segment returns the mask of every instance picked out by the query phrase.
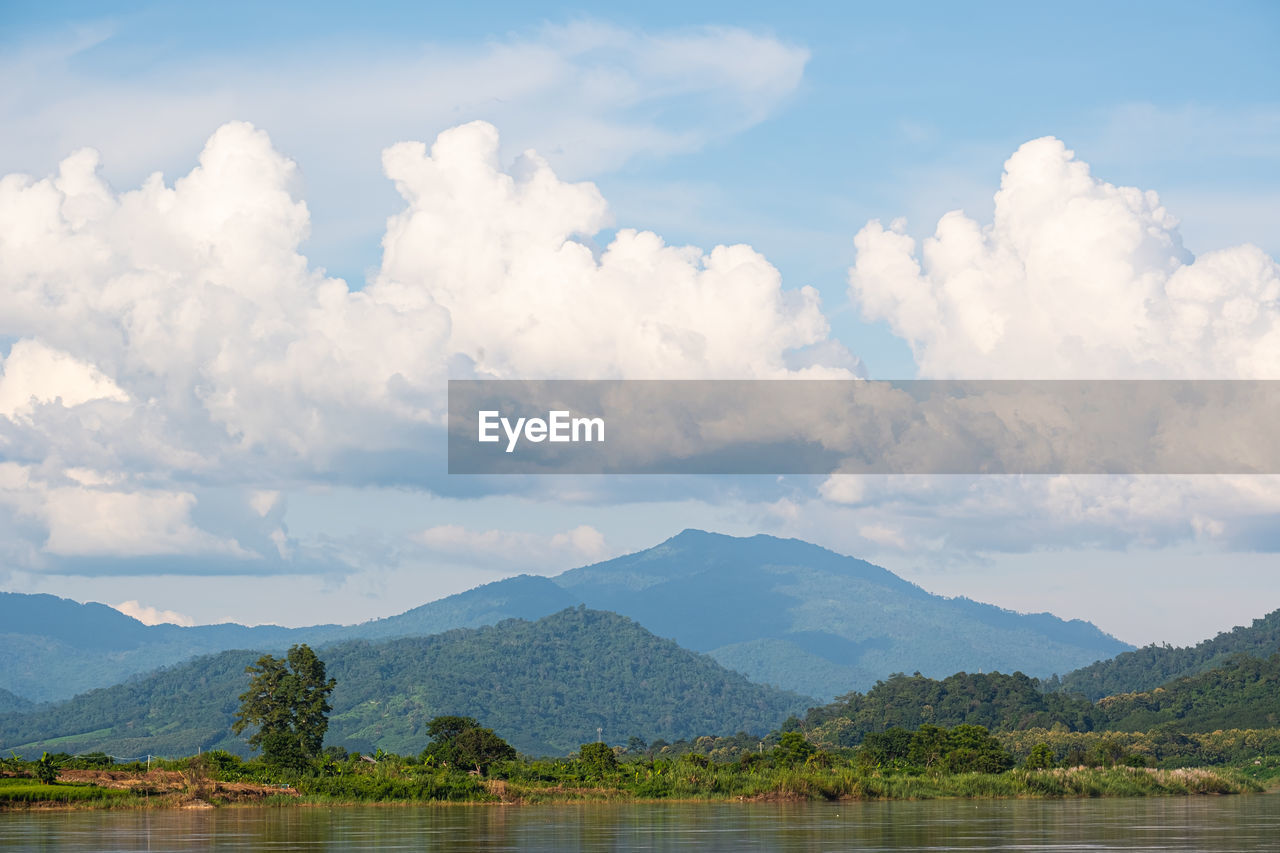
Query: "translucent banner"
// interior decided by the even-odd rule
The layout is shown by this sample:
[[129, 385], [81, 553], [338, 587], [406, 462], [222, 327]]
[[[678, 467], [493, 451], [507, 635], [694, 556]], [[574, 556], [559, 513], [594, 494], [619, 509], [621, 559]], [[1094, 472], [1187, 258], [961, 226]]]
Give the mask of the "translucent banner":
[[1126, 381], [808, 380], [500, 381], [468, 380], [449, 382], [448, 456], [450, 474], [1237, 474], [1280, 473], [1280, 381], [1140, 380]]

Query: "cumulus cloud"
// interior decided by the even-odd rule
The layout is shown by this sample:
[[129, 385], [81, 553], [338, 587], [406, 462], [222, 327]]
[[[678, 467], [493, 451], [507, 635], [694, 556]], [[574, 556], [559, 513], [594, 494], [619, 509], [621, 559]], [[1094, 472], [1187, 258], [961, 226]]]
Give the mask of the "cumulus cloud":
[[946, 214], [919, 248], [902, 223], [871, 222], [856, 235], [857, 260], [850, 272], [851, 296], [868, 319], [885, 321], [912, 346], [921, 376], [975, 378], [1280, 378], [1280, 264], [1249, 244], [1205, 253], [1196, 258], [1183, 248], [1175, 219], [1155, 193], [1100, 181], [1060, 140], [1048, 137], [1025, 143], [1006, 163], [992, 222], [984, 226], [958, 211]]
[[[837, 476], [826, 481], [818, 499], [803, 503], [794, 534], [821, 536], [824, 528], [843, 529], [852, 534], [841, 544], [861, 554], [891, 544], [896, 549], [957, 557], [982, 552], [1018, 553], [1044, 548], [1099, 548], [1157, 547], [1193, 542], [1213, 550], [1270, 551], [1280, 547], [1273, 520], [1280, 512], [1280, 476], [1179, 477], [1175, 476], [985, 476], [981, 478], [917, 476]], [[857, 480], [856, 494], [841, 492], [845, 479]], [[878, 534], [886, 529], [899, 535], [895, 543]]]
[[739, 132], [773, 114], [802, 80], [809, 52], [771, 35], [727, 26], [645, 31], [580, 20], [564, 25], [548, 25], [479, 42], [422, 41], [419, 29], [406, 28], [400, 41], [390, 32], [374, 47], [344, 36], [300, 50], [297, 39], [255, 57], [183, 53], [176, 63], [152, 52], [152, 74], [117, 73], [131, 64], [137, 37], [128, 21], [76, 29], [40, 42], [30, 40], [0, 56], [0, 79], [13, 83], [0, 94], [0, 120], [21, 132], [0, 135], [0, 164], [44, 175], [66, 151], [90, 144], [103, 153], [109, 179], [130, 186], [154, 169], [185, 170], [205, 134], [233, 116], [264, 125], [307, 170], [308, 193], [328, 214], [317, 221], [314, 245], [326, 266], [363, 270], [385, 219], [390, 195], [378, 178], [378, 151], [399, 140], [420, 139], [472, 118], [483, 118], [505, 129], [505, 160], [532, 146], [548, 155], [562, 173], [580, 178], [598, 175], [630, 161], [692, 151]]
[[667, 246], [656, 233], [622, 229], [598, 257], [584, 241], [607, 224], [607, 207], [594, 185], [561, 183], [542, 157], [527, 151], [509, 174], [499, 167], [497, 132], [491, 125], [477, 122], [443, 133], [429, 153], [422, 143], [401, 143], [384, 152], [384, 165], [409, 207], [388, 223], [381, 273], [367, 291], [377, 300], [411, 311], [433, 303], [447, 310], [450, 320], [449, 351], [470, 360], [479, 375], [542, 378], [780, 377], [788, 375], [848, 375], [841, 367], [806, 366], [793, 372], [786, 362], [788, 352], [828, 342], [828, 326], [814, 288], [784, 291], [777, 270], [749, 246], [720, 246], [705, 254], [696, 248]]
[[173, 610], [161, 610], [153, 606], [145, 606], [136, 600], [130, 600], [109, 606], [147, 625], [172, 624], [187, 627], [194, 626], [194, 621], [189, 617]]
[[[1176, 219], [1153, 192], [1102, 181], [1059, 140], [1045, 137], [1023, 144], [1006, 163], [991, 222], [984, 226], [957, 210], [941, 217], [934, 235], [917, 244], [900, 219], [887, 228], [874, 220], [856, 235], [857, 258], [850, 272], [850, 295], [868, 319], [883, 320], [911, 344], [922, 378], [1110, 379], [1115, 378], [1280, 379], [1280, 264], [1250, 244], [1192, 255], [1182, 245]], [[850, 507], [866, 528], [904, 526], [916, 548], [958, 551], [1019, 551], [1041, 547], [1164, 545], [1187, 540], [1234, 549], [1274, 549], [1278, 544], [1259, 521], [1280, 514], [1280, 481], [1273, 477], [1155, 477], [883, 478], [841, 476], [826, 479], [818, 491], [829, 504]]]
[[21, 340], [13, 345], [7, 358], [0, 358], [0, 414], [12, 420], [29, 420], [36, 405], [58, 402], [65, 407], [73, 407], [89, 401], [102, 399], [127, 402], [128, 396], [95, 367], [76, 360], [68, 354], [51, 349], [37, 341]]
[[252, 556], [234, 540], [215, 536], [198, 528], [190, 517], [197, 500], [194, 493], [137, 486], [121, 488], [110, 485], [124, 479], [76, 468], [63, 472], [61, 479], [44, 479], [37, 468], [0, 461], [0, 506], [22, 517], [35, 520], [48, 532], [42, 548], [46, 554], [64, 557], [104, 556], [111, 557], [219, 554], [238, 559]]
[[[382, 268], [361, 291], [312, 267], [299, 248], [308, 231], [309, 211], [294, 195], [298, 168], [253, 126], [237, 121], [221, 127], [206, 143], [196, 167], [170, 184], [155, 173], [137, 190], [116, 193], [100, 175], [98, 155], [85, 149], [68, 157], [50, 179], [10, 175], [0, 181], [0, 336], [16, 337], [0, 381], [0, 446], [28, 483], [26, 496], [10, 500], [47, 527], [46, 552], [56, 555], [168, 554], [190, 549], [242, 558], [294, 552], [279, 524], [275, 483], [339, 479], [375, 484], [387, 472], [424, 486], [442, 455], [445, 376], [550, 377], [848, 376], [856, 361], [832, 339], [813, 289], [784, 290], [776, 269], [748, 246], [670, 247], [655, 234], [623, 229], [603, 248], [591, 243], [610, 219], [606, 203], [593, 184], [562, 181], [538, 154], [527, 151], [511, 169], [501, 167], [497, 130], [481, 121], [443, 132], [432, 146], [405, 142], [386, 150], [383, 166], [405, 200], [405, 210], [388, 222]], [[201, 486], [209, 480], [245, 491], [241, 506], [272, 527], [251, 550], [192, 526]], [[78, 512], [98, 521], [76, 526]]]

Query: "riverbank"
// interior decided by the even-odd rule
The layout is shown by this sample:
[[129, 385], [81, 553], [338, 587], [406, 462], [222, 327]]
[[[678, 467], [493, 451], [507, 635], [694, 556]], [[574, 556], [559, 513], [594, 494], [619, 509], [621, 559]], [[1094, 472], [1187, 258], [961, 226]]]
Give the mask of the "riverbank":
[[0, 779], [0, 810], [59, 809], [192, 809], [242, 805], [292, 806], [362, 804], [460, 803], [518, 805], [551, 803], [701, 801], [740, 802], [964, 799], [1039, 799], [1213, 795], [1261, 792], [1266, 786], [1235, 769], [1211, 768], [1158, 769], [1148, 768], [1062, 768], [1038, 770], [1018, 769], [1003, 773], [919, 774], [860, 772], [851, 768], [750, 773], [712, 766], [674, 774], [632, 772], [584, 785], [547, 780], [482, 779], [464, 774], [438, 774], [431, 780], [383, 777], [300, 779], [289, 785], [220, 780], [172, 771], [67, 771], [51, 786], [26, 778]]

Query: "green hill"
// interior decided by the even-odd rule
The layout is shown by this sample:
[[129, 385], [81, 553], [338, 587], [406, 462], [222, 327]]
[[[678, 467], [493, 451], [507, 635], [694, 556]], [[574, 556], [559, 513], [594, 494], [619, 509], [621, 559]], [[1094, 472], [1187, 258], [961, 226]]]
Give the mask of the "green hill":
[[1038, 682], [1022, 674], [957, 674], [941, 680], [897, 674], [865, 694], [853, 693], [827, 705], [811, 709], [805, 717], [805, 727], [816, 730], [819, 739], [848, 746], [859, 743], [866, 734], [894, 728], [914, 729], [923, 724], [951, 727], [962, 724], [981, 725], [995, 732], [1040, 729], [1080, 732], [1103, 731], [1146, 732], [1161, 727], [1184, 733], [1199, 733], [1230, 729], [1259, 729], [1280, 727], [1280, 653], [1265, 660], [1241, 655], [1210, 671], [1173, 681], [1150, 691], [1105, 697], [1096, 702], [1061, 692], [1041, 692]]
[[1101, 699], [1096, 703], [1105, 720], [1105, 728], [1114, 731], [1147, 731], [1158, 726], [1168, 726], [1183, 732], [1201, 732], [1232, 729], [1280, 728], [1280, 652], [1266, 659], [1241, 655], [1216, 668], [1195, 675], [1177, 679], [1150, 691], [1122, 694]]
[[[452, 714], [476, 717], [521, 750], [533, 754], [564, 754], [595, 738], [599, 727], [610, 742], [624, 742], [631, 736], [672, 740], [710, 733], [766, 732], [813, 700], [753, 684], [710, 659], [654, 636], [624, 616], [571, 608], [533, 623], [514, 619], [490, 627], [379, 642], [353, 641], [322, 648], [320, 654], [337, 683], [327, 743], [369, 752], [377, 748], [415, 754], [426, 746], [425, 724], [435, 715]], [[230, 724], [247, 681], [243, 667], [257, 659], [259, 652], [230, 651], [183, 664], [30, 713], [0, 715], [0, 746], [38, 755], [43, 749], [77, 752], [100, 750], [120, 756], [189, 754], [201, 749], [223, 748], [245, 753], [244, 741], [230, 734]]]
[[1055, 688], [1064, 692], [1080, 694], [1092, 699], [1124, 693], [1147, 691], [1171, 681], [1200, 673], [1221, 665], [1233, 657], [1241, 654], [1264, 659], [1280, 651], [1280, 610], [1276, 610], [1244, 627], [1237, 627], [1191, 647], [1146, 646], [1068, 673]]
[[849, 746], [859, 743], [866, 734], [896, 727], [914, 729], [925, 723], [948, 728], [963, 724], [981, 725], [993, 731], [1061, 727], [1074, 731], [1090, 731], [1095, 725], [1098, 712], [1092, 702], [1063, 694], [1043, 693], [1037, 681], [1019, 672], [1011, 675], [998, 673], [970, 674], [961, 672], [940, 680], [899, 674], [877, 684], [867, 694], [851, 693], [830, 704], [809, 710], [805, 724], [822, 729], [823, 739]]

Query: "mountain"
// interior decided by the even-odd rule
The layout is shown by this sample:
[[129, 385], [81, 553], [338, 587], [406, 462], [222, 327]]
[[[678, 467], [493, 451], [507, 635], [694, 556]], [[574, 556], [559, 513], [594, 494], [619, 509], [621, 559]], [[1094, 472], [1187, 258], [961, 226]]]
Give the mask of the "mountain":
[[[0, 688], [37, 702], [62, 699], [96, 687], [117, 683], [132, 675], [145, 672], [198, 655], [233, 648], [287, 648], [296, 632], [275, 626], [248, 627], [232, 624], [185, 627], [169, 624], [150, 626], [100, 603], [80, 603], [46, 594], [0, 593]], [[319, 626], [309, 631], [321, 635], [340, 626]]]
[[826, 699], [853, 689], [862, 690], [893, 673], [916, 671], [938, 677], [965, 670], [1018, 670], [1037, 676], [1070, 669], [1133, 648], [1083, 621], [1065, 621], [1049, 614], [1021, 614], [969, 600], [935, 596], [878, 566], [801, 541], [760, 535], [742, 539], [689, 529], [655, 548], [563, 573], [551, 580], [588, 606], [622, 613], [689, 648], [704, 652], [754, 680]]
[[31, 709], [34, 703], [7, 690], [0, 689], [0, 714], [18, 711], [25, 711]]
[[345, 636], [372, 639], [428, 635], [458, 628], [480, 627], [511, 618], [534, 620], [581, 603], [550, 579], [540, 576], [520, 575], [484, 585], [412, 609], [401, 614], [348, 627], [341, 631]]
[[[1132, 648], [1083, 621], [1063, 621], [1049, 613], [1021, 614], [962, 598], [952, 599], [933, 595], [878, 566], [801, 541], [761, 535], [743, 539], [689, 529], [653, 548], [547, 578], [522, 574], [432, 602], [399, 615], [356, 625], [288, 629], [273, 627], [144, 625], [101, 605], [82, 605], [49, 596], [0, 595], [0, 686], [37, 702], [58, 699], [194, 656], [238, 647], [279, 651], [298, 641], [315, 645], [347, 639], [387, 639], [490, 624], [509, 618], [537, 619], [576, 604], [619, 613], [754, 680], [826, 700], [850, 690], [864, 690], [893, 673], [917, 671], [939, 677], [962, 670], [1020, 670], [1036, 677], [1066, 672]], [[8, 616], [32, 607], [21, 622], [9, 623]]]
[[1280, 609], [1254, 621], [1250, 626], [1240, 626], [1191, 647], [1176, 647], [1152, 645], [1121, 654], [1112, 659], [1100, 661], [1069, 673], [1063, 677], [1057, 689], [1095, 699], [1116, 694], [1146, 691], [1171, 681], [1200, 673], [1221, 665], [1236, 655], [1264, 658], [1280, 652]]
[[[417, 753], [427, 745], [426, 724], [435, 715], [454, 714], [476, 717], [525, 753], [562, 755], [595, 738], [599, 727], [612, 744], [633, 737], [674, 740], [709, 733], [766, 732], [813, 700], [752, 683], [706, 657], [654, 636], [633, 621], [617, 615], [574, 607], [533, 622], [508, 620], [493, 626], [377, 642], [349, 641], [318, 650], [336, 684], [327, 743], [370, 752], [378, 747], [403, 754]], [[122, 757], [191, 754], [198, 748], [246, 752], [244, 741], [229, 732], [239, 697], [249, 682], [243, 668], [257, 659], [259, 652], [230, 651], [205, 657], [35, 711], [0, 715], [0, 745], [37, 756], [43, 749], [77, 752], [100, 750]]]

